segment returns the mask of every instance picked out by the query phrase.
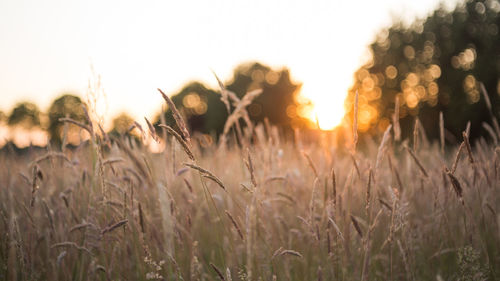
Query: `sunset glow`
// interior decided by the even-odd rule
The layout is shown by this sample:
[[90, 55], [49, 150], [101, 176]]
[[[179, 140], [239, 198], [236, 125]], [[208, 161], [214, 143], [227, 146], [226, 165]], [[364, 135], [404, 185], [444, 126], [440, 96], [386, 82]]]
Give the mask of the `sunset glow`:
[[338, 126], [342, 120], [345, 113], [344, 101], [347, 91], [333, 89], [330, 85], [324, 85], [324, 87], [309, 87], [305, 84], [297, 99], [299, 103], [312, 103], [301, 106], [297, 109], [297, 114], [302, 117], [308, 118], [313, 123], [318, 123], [321, 130], [331, 130]]
[[[53, 99], [64, 92], [76, 93], [86, 100], [90, 81], [98, 74], [102, 79], [102, 96], [98, 116], [108, 125], [112, 116], [125, 110], [137, 120], [143, 120], [144, 116], [152, 117], [160, 110], [161, 98], [154, 89], [161, 88], [173, 95], [187, 82], [197, 80], [217, 90], [211, 69], [226, 82], [231, 80], [233, 68], [243, 62], [258, 61], [276, 69], [287, 67], [295, 81], [302, 84], [301, 95], [311, 101], [314, 105], [298, 109], [294, 114], [303, 114], [315, 122], [317, 117], [321, 129], [330, 130], [340, 123], [344, 114], [344, 100], [351, 84], [354, 71], [366, 61], [366, 48], [380, 29], [391, 24], [393, 15], [407, 19], [425, 15], [437, 5], [437, 0], [427, 0], [418, 2], [393, 0], [375, 1], [251, 1], [149, 1], [145, 2], [125, 1], [116, 2], [108, 1], [1, 1], [0, 6], [0, 37], [5, 44], [0, 44], [0, 91], [3, 95], [0, 110], [6, 112], [19, 101], [32, 100], [45, 110]], [[196, 107], [201, 112], [207, 109]]]

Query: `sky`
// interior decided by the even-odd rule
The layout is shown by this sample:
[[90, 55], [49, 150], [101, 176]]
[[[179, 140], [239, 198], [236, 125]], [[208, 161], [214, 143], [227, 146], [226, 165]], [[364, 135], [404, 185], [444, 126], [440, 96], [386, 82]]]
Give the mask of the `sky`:
[[[214, 88], [218, 88], [212, 70], [224, 81], [230, 81], [234, 67], [244, 62], [258, 61], [276, 68], [288, 67], [295, 81], [303, 83], [301, 93], [315, 104], [314, 115], [318, 116], [321, 127], [327, 129], [337, 124], [343, 115], [343, 101], [351, 84], [354, 71], [368, 59], [367, 47], [375, 38], [378, 31], [392, 23], [395, 17], [409, 22], [416, 17], [424, 17], [439, 5], [437, 0], [361, 0], [357, 1], [317, 0], [248, 0], [116, 1], [89, 0], [85, 1], [55, 0], [0, 0], [0, 109], [8, 114], [17, 102], [28, 100], [36, 102], [45, 111], [55, 98], [65, 92], [77, 93], [85, 99], [89, 92], [89, 83], [93, 88], [100, 81], [97, 112], [107, 120], [123, 110], [137, 119], [152, 118], [161, 108], [163, 102], [157, 88], [163, 89], [166, 93], [175, 94], [189, 81], [198, 80]], [[451, 0], [446, 5], [454, 5]]]

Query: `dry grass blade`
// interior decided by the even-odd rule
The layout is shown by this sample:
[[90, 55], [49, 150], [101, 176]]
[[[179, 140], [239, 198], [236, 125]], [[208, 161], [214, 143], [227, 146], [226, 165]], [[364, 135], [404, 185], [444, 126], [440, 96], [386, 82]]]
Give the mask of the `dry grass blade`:
[[92, 224], [88, 223], [81, 223], [83, 224], [78, 224], [72, 227], [69, 231], [70, 233], [77, 230], [84, 229], [90, 226], [92, 226]]
[[395, 141], [400, 141], [401, 137], [401, 132], [399, 120], [399, 110], [400, 104], [399, 97], [396, 97], [395, 100], [395, 107], [393, 117], [394, 136]]
[[252, 103], [252, 101], [260, 95], [262, 94], [263, 90], [261, 89], [256, 89], [246, 93], [245, 95], [237, 105], [234, 111], [234, 112], [238, 112], [243, 109], [245, 108]]
[[207, 174], [214, 175], [211, 172], [195, 164], [187, 163], [182, 163], [186, 166], [199, 171], [203, 174]]
[[253, 190], [252, 190], [248, 187], [242, 183], [240, 183], [240, 185], [244, 191], [251, 193], [253, 193]]
[[193, 194], [193, 188], [189, 181], [188, 180], [184, 178], [183, 180], [188, 188], [191, 194], [192, 192]]
[[129, 129], [129, 131], [131, 131], [135, 128], [137, 128], [141, 133], [141, 135], [144, 139], [145, 137], [145, 132], [140, 124], [136, 121], [135, 120], [133, 124]]
[[461, 153], [465, 144], [466, 143], [462, 142], [459, 147], [456, 153], [455, 159], [452, 166], [451, 173], [454, 174], [457, 168]]
[[419, 143], [418, 141], [419, 137], [419, 134], [418, 134], [420, 123], [418, 118], [416, 118], [415, 121], [413, 135], [413, 151], [418, 151], [418, 147]]
[[358, 222], [356, 218], [352, 215], [350, 215], [351, 220], [354, 227], [356, 231], [361, 239], [363, 238], [363, 234]]
[[255, 188], [256, 186], [257, 188], [257, 183], [254, 172], [254, 168], [250, 152], [250, 151], [247, 147], [247, 161], [245, 161], [245, 165], [246, 165], [249, 171], [251, 177], [251, 181]]
[[225, 212], [228, 217], [237, 231], [238, 233], [238, 234], [243, 241], [244, 239], [243, 234], [239, 226], [231, 214], [226, 210]]
[[352, 127], [353, 135], [353, 151], [355, 151], [358, 140], [358, 133], [357, 131], [358, 127], [357, 122], [358, 124], [358, 104], [359, 94], [357, 90], [356, 89], [355, 96], [354, 106], [353, 121], [353, 129]]
[[116, 223], [101, 230], [101, 234], [105, 234], [106, 233], [111, 232], [116, 229], [128, 223], [128, 219], [124, 219]]
[[335, 230], [337, 234], [341, 239], [343, 241], [344, 241], [344, 237], [342, 233], [337, 225], [334, 220], [330, 217], [329, 216], [328, 220]]
[[465, 133], [467, 132], [463, 132], [462, 135], [464, 140], [465, 146], [467, 150], [469, 158], [469, 162], [472, 164], [474, 163], [474, 159], [472, 154], [472, 150], [469, 141], [468, 134]]
[[[408, 259], [408, 255], [402, 245], [400, 240], [398, 238], [397, 240], [397, 244], [400, 251], [403, 262], [405, 267], [406, 274], [408, 277], [411, 273], [411, 268]], [[408, 280], [413, 280], [413, 278], [408, 278]]]
[[209, 264], [214, 270], [217, 274], [220, 279], [221, 280], [225, 281], [225, 278], [221, 271], [212, 263], [209, 263]]
[[382, 205], [383, 206], [387, 208], [388, 210], [392, 212], [393, 209], [392, 208], [388, 203], [383, 200], [383, 199], [380, 198], [378, 199], [379, 201]]
[[334, 168], [332, 168], [331, 172], [332, 188], [332, 197], [334, 206], [336, 206], [337, 189], [336, 188], [336, 178], [334, 170]]
[[145, 232], [145, 229], [144, 216], [142, 208], [141, 203], [138, 204], [139, 214], [139, 224], [140, 222], [141, 231], [144, 235]]
[[212, 72], [216, 79], [221, 90], [221, 100], [224, 104], [228, 113], [230, 113], [229, 95], [227, 90], [222, 82], [213, 70]]
[[93, 132], [91, 127], [83, 123], [70, 118], [59, 118], [60, 123], [61, 122], [65, 122], [73, 124], [79, 127], [80, 127], [85, 130], [91, 135], [93, 135]]
[[62, 251], [58, 256], [56, 260], [56, 263], [59, 267], [61, 263], [63, 258], [66, 256], [67, 252], [68, 251]]
[[146, 117], [144, 117], [145, 120], [148, 126], [150, 133], [151, 137], [157, 142], [159, 142], [159, 138], [154, 127]]
[[84, 115], [89, 125], [91, 135], [93, 136], [93, 131], [94, 133], [93, 127], [93, 123], [91, 119], [86, 105], [85, 104], [81, 104], [82, 109], [84, 113]]
[[449, 170], [445, 168], [445, 171], [448, 176], [449, 177], [455, 192], [459, 198], [463, 206], [464, 202], [463, 195], [463, 190], [458, 180]]
[[303, 257], [299, 252], [292, 250], [284, 250], [278, 255], [282, 256], [287, 255], [297, 256], [295, 257], [303, 258]]
[[211, 174], [203, 174], [202, 176], [213, 181], [219, 185], [224, 191], [227, 191], [223, 183], [218, 178]]
[[185, 173], [185, 172], [189, 171], [189, 168], [185, 167], [180, 169], [175, 173], [176, 178], [177, 177], [178, 177]]
[[111, 142], [109, 136], [101, 125], [102, 124], [98, 124], [98, 127], [101, 134], [104, 140], [104, 144], [105, 144], [109, 147], [111, 147]]
[[488, 133], [492, 139], [495, 145], [499, 144], [498, 143], [498, 137], [495, 133], [493, 129], [488, 123], [484, 122], [483, 121], [482, 126]]
[[313, 172], [315, 176], [315, 178], [318, 178], [318, 173], [313, 161], [312, 160], [310, 156], [306, 152], [302, 151], [303, 156], [307, 159], [309, 165], [313, 171]]
[[159, 125], [159, 126], [166, 129], [168, 133], [169, 133], [174, 136], [175, 139], [180, 143], [183, 148], [183, 149], [190, 159], [194, 161], [195, 159], [194, 155], [191, 150], [188, 144], [174, 129], [169, 126], [162, 124]]
[[78, 250], [87, 252], [88, 254], [92, 256], [92, 255], [91, 251], [83, 246], [80, 246], [75, 243], [76, 242], [72, 242], [66, 241], [68, 242], [62, 242], [51, 245], [51, 248], [68, 247], [73, 247], [77, 249]]
[[406, 146], [406, 149], [410, 154], [414, 160], [421, 171], [425, 177], [429, 177], [427, 172], [426, 170], [417, 157], [414, 153], [410, 148]]
[[102, 165], [105, 166], [103, 165], [108, 165], [109, 163], [109, 165], [120, 162], [122, 162], [126, 161], [122, 158], [118, 157], [114, 158], [109, 158], [103, 161]]
[[487, 92], [483, 83], [481, 81], [480, 84], [480, 88], [482, 93], [485, 100], [486, 105], [490, 113], [492, 112], [492, 108], [490, 100]]
[[375, 170], [375, 175], [377, 175], [377, 171], [382, 160], [384, 154], [386, 150], [386, 146], [390, 137], [390, 130], [392, 129], [392, 125], [389, 125], [385, 131], [383, 136], [382, 140], [378, 149], [376, 161]]
[[443, 249], [438, 251], [429, 257], [429, 260], [440, 256], [447, 253], [452, 253], [457, 251], [457, 249], [451, 248], [445, 248], [447, 249]]
[[277, 192], [276, 195], [280, 196], [287, 199], [288, 200], [292, 203], [295, 204], [297, 204], [297, 202], [294, 198], [287, 194], [281, 192]]
[[327, 241], [327, 252], [329, 256], [331, 253], [331, 242], [330, 233], [328, 229], [327, 229], [326, 233]]
[[445, 138], [444, 125], [444, 120], [443, 113], [441, 110], [439, 116], [440, 134], [440, 142], [441, 154], [444, 155]]
[[182, 134], [182, 135], [188, 143], [190, 139], [190, 135], [186, 125], [184, 121], [176, 107], [172, 100], [160, 89], [158, 89], [168, 106], [172, 111], [174, 119], [175, 119], [176, 123]]
[[[224, 143], [226, 136], [233, 125], [236, 124], [241, 117], [247, 116], [246, 107], [251, 104], [253, 100], [257, 97], [263, 92], [261, 88], [247, 93], [236, 105], [234, 110], [229, 116], [226, 121], [221, 138], [221, 142]], [[251, 127], [253, 124], [247, 122], [247, 125]]]
[[373, 232], [378, 223], [380, 216], [381, 215], [383, 210], [381, 209], [380, 209], [375, 216], [375, 219], [374, 217], [373, 222], [371, 226], [370, 226], [368, 231], [371, 233]]
[[497, 217], [497, 213], [492, 206], [488, 203], [485, 204], [486, 207], [491, 213], [494, 217]]
[[217, 183], [222, 189], [226, 191], [226, 189], [224, 185], [221, 180], [217, 178], [214, 174], [207, 170], [197, 165], [189, 163], [184, 163], [184, 165], [189, 167], [202, 173], [202, 176], [206, 178], [210, 179]]
[[273, 254], [271, 258], [272, 261], [276, 256], [280, 255], [280, 254], [283, 250], [282, 246], [281, 248], [280, 246]]
[[496, 118], [494, 114], [493, 113], [491, 104], [488, 93], [487, 92], [483, 83], [481, 81], [480, 85], [481, 91], [484, 97], [485, 101], [486, 104], [490, 114], [490, 118], [492, 119], [492, 122], [496, 132], [497, 136], [500, 137], [500, 127]]
[[387, 155], [387, 156], [390, 168], [394, 175], [395, 175], [396, 181], [398, 185], [399, 190], [400, 194], [403, 190], [403, 187], [401, 178], [400, 178], [398, 170], [395, 167], [392, 162], [392, 158], [390, 154]]
[[69, 163], [72, 163], [70, 159], [64, 154], [59, 152], [50, 152], [46, 154], [37, 158], [30, 163], [29, 165], [30, 167], [43, 161], [53, 158], [60, 158], [64, 160]]
[[53, 213], [51, 209], [49, 207], [45, 200], [42, 199], [41, 201], [45, 212], [47, 217], [49, 221], [49, 222], [50, 227], [55, 235], [56, 232], [55, 226], [54, 222]]
[[125, 152], [135, 165], [136, 167], [139, 171], [142, 177], [147, 180], [150, 185], [152, 186], [152, 181], [147, 171], [147, 170], [146, 166], [145, 168], [143, 162], [139, 160], [139, 159], [129, 147], [122, 142], [120, 138], [114, 138], [116, 142], [116, 143], [121, 150]]
[[372, 175], [372, 171], [370, 167], [369, 172], [367, 185], [366, 192], [366, 196], [365, 207], [368, 213], [369, 208], [370, 208], [371, 185]]
[[39, 189], [38, 180], [44, 179], [43, 178], [43, 177], [38, 165], [35, 165], [33, 168], [33, 174], [31, 183], [32, 187], [31, 195], [30, 206], [33, 207], [34, 205], [35, 199], [35, 195], [38, 189]]
[[356, 171], [359, 178], [361, 178], [361, 175], [360, 170], [354, 155], [352, 154], [350, 154], [352, 161], [354, 165]]
[[273, 176], [266, 178], [264, 182], [267, 183], [275, 181], [287, 181], [287, 178], [282, 176]]

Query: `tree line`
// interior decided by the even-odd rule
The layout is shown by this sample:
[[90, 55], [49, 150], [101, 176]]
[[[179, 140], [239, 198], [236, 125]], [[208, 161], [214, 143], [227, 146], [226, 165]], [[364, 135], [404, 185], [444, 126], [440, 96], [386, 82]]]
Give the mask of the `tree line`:
[[[289, 69], [284, 68], [275, 70], [268, 66], [257, 62], [243, 64], [235, 68], [231, 82], [221, 85], [225, 90], [233, 92], [236, 97], [240, 99], [248, 92], [257, 89], [262, 89], [262, 94], [257, 97], [248, 108], [249, 116], [252, 122], [256, 123], [263, 122], [265, 118], [270, 123], [287, 130], [297, 127], [305, 127], [310, 126], [310, 121], [297, 113], [301, 105], [296, 100], [301, 84], [291, 80]], [[37, 105], [27, 101], [18, 103], [8, 115], [4, 114], [0, 115], [9, 127], [21, 127], [28, 130], [36, 128], [44, 130], [48, 133], [51, 141], [57, 144], [61, 144], [64, 133], [64, 123], [61, 119], [70, 118], [78, 122], [86, 123], [84, 103], [79, 96], [71, 93], [65, 93], [53, 101], [46, 112], [41, 111]], [[228, 113], [221, 99], [221, 88], [212, 89], [200, 82], [194, 81], [185, 85], [179, 92], [174, 94], [171, 98], [175, 105], [184, 116], [188, 125], [192, 131], [218, 136], [222, 132]], [[111, 128], [108, 133], [115, 136], [128, 134], [135, 123], [133, 118], [124, 112], [113, 118]], [[157, 115], [152, 122], [156, 127], [162, 119], [170, 126], [175, 127], [175, 122], [169, 108]], [[80, 130], [77, 126], [69, 124], [71, 130]]]
[[[379, 134], [397, 117], [401, 125], [402, 138], [408, 137], [414, 129], [416, 123], [420, 123], [429, 138], [438, 138], [440, 134], [438, 123], [442, 116], [447, 141], [451, 144], [461, 138], [463, 129], [469, 127], [471, 140], [488, 134], [494, 139], [500, 136], [498, 117], [500, 106], [500, 2], [496, 0], [466, 0], [450, 11], [441, 6], [426, 18], [417, 20], [408, 26], [398, 22], [378, 33], [376, 40], [369, 46], [372, 56], [371, 61], [354, 72], [354, 83], [345, 101], [346, 121], [353, 122], [354, 96], [358, 92], [358, 128], [361, 134]], [[275, 69], [260, 63], [252, 62], [235, 67], [232, 79], [222, 87], [232, 92], [240, 99], [248, 92], [260, 88], [264, 91], [248, 108], [251, 121], [258, 123], [266, 120], [288, 131], [294, 128], [308, 128], [315, 127], [314, 123], [300, 115], [301, 107], [308, 106], [297, 102], [296, 96], [300, 90], [301, 84], [291, 80], [289, 69]], [[221, 100], [221, 88], [213, 89], [195, 80], [172, 96], [172, 100], [185, 117], [191, 130], [217, 136], [222, 132], [229, 111]], [[68, 116], [73, 119], [84, 121], [80, 98], [74, 95], [64, 95], [54, 101], [46, 113], [42, 113], [35, 104], [28, 102], [19, 103], [10, 114], [0, 114], [9, 126], [40, 127], [47, 131], [52, 141], [60, 142], [63, 128], [60, 119]], [[114, 119], [111, 134], [125, 134], [134, 120], [129, 116], [122, 114]], [[163, 118], [167, 124], [174, 126], [172, 112], [168, 109], [153, 119], [153, 124], [157, 125]]]
[[400, 120], [403, 136], [410, 136], [417, 118], [430, 138], [438, 138], [440, 133], [438, 124], [441, 111], [446, 131], [446, 139], [451, 142], [462, 138], [462, 133], [469, 124], [471, 140], [484, 135], [500, 135], [497, 118], [500, 107], [500, 2], [496, 0], [468, 0], [459, 4], [451, 11], [441, 6], [426, 18], [415, 21], [410, 27], [399, 22], [379, 32], [377, 39], [369, 46], [373, 59], [354, 74], [355, 82], [346, 101], [346, 107], [352, 120], [354, 95], [359, 92], [360, 128], [363, 132], [372, 133], [383, 131], [393, 119], [396, 111]]

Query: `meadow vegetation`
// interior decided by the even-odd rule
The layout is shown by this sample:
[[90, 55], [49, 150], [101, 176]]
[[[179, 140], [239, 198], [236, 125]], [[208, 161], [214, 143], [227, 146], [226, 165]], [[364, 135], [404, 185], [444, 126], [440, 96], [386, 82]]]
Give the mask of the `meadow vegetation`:
[[141, 133], [150, 136], [163, 146], [162, 152], [152, 153], [147, 144], [127, 135], [107, 136], [87, 114], [84, 123], [63, 117], [66, 126], [75, 125], [89, 132], [90, 139], [75, 148], [67, 147], [64, 138], [61, 147], [52, 147], [22, 155], [3, 149], [0, 155], [0, 280], [11, 280], [495, 280], [500, 276], [499, 153], [496, 134], [469, 144], [467, 128], [460, 143], [444, 146], [444, 128], [441, 121], [441, 142], [430, 142], [417, 122], [411, 139], [398, 140], [398, 120], [387, 127], [382, 137], [362, 136], [363, 145], [356, 146], [357, 137], [340, 139], [335, 132], [322, 132], [313, 139], [297, 131], [293, 139], [283, 138], [278, 128], [266, 123], [252, 124], [247, 118], [246, 107], [259, 93], [251, 92], [240, 100], [222, 87], [222, 98], [229, 115], [219, 142], [205, 135], [192, 135], [170, 100], [164, 95], [176, 122], [173, 128], [162, 123], [159, 130], [151, 125]]

